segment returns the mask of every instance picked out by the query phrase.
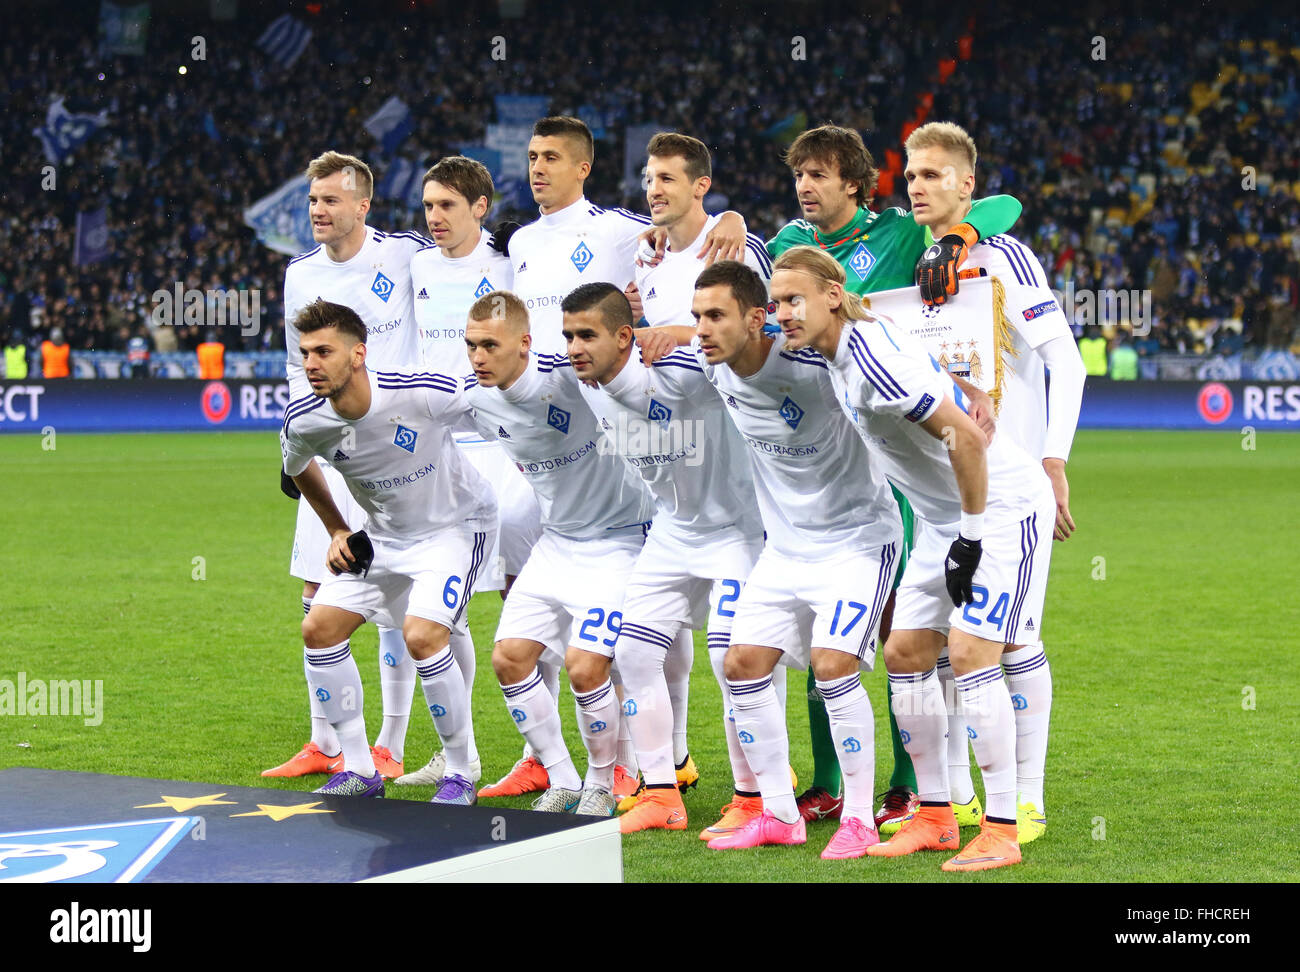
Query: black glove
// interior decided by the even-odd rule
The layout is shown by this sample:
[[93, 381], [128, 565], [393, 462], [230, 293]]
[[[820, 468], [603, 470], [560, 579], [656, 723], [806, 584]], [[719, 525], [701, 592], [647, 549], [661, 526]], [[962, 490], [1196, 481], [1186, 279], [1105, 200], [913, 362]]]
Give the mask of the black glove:
[[374, 556], [374, 550], [368, 535], [363, 531], [359, 531], [347, 537], [347, 543], [354, 560], [354, 565], [348, 572], [366, 576], [373, 562]]
[[504, 255], [508, 255], [508, 244], [511, 237], [522, 226], [517, 222], [507, 220], [499, 223], [491, 235], [489, 243], [491, 247]]
[[966, 258], [971, 237], [978, 239], [973, 229], [966, 224], [958, 224], [954, 230], [926, 249], [917, 263], [915, 269], [915, 281], [919, 285], [922, 299], [926, 305], [942, 304], [958, 293], [958, 270]]
[[973, 599], [972, 582], [982, 554], [982, 545], [980, 540], [970, 541], [959, 535], [950, 547], [945, 563], [945, 582], [948, 593], [956, 608]]
[[301, 498], [301, 494], [292, 477], [287, 474], [282, 467], [280, 471], [280, 489], [287, 497], [293, 500], [297, 500]]

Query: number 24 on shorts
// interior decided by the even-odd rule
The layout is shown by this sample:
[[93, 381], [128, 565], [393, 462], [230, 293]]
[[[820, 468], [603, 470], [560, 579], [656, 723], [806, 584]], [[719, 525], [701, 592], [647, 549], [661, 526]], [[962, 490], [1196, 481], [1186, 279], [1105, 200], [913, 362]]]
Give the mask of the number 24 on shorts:
[[972, 614], [972, 611], [980, 611], [988, 604], [990, 597], [989, 589], [975, 584], [972, 588], [972, 600], [965, 604], [962, 614], [964, 620], [974, 625], [981, 625], [986, 621], [995, 626], [996, 630], [1000, 632], [1006, 619], [1009, 607], [1010, 597], [1006, 592], [1001, 593], [983, 621]]

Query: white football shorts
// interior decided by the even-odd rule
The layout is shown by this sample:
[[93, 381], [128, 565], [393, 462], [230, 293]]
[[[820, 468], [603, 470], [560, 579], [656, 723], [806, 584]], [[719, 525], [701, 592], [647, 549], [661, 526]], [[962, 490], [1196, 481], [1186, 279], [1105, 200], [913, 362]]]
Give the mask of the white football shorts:
[[765, 546], [739, 598], [731, 635], [731, 644], [750, 644], [775, 648], [783, 652], [781, 663], [796, 668], [808, 668], [812, 647], [837, 650], [858, 657], [861, 668], [869, 670], [874, 666], [880, 617], [889, 596], [901, 546], [901, 538], [882, 545], [850, 549], [825, 560], [809, 561], [791, 558]]
[[499, 534], [476, 586], [477, 591], [503, 590], [506, 576], [517, 576], [522, 570], [534, 545], [541, 536], [540, 508], [533, 490], [504, 449], [497, 443], [472, 435], [456, 435], [455, 441], [465, 457], [490, 484], [496, 494], [499, 523]]
[[763, 546], [762, 535], [746, 535], [739, 526], [718, 531], [706, 539], [687, 539], [662, 526], [653, 525], [627, 584], [622, 616], [639, 623], [678, 623], [698, 630], [707, 622], [708, 631], [729, 631], [736, 615], [736, 604]]
[[580, 541], [544, 532], [517, 578], [503, 606], [495, 640], [527, 639], [547, 646], [542, 658], [552, 664], [563, 665], [565, 646], [576, 647], [612, 658], [620, 629], [625, 588], [645, 539], [639, 530], [629, 535]]
[[460, 622], [473, 591], [475, 579], [486, 558], [491, 538], [489, 533], [450, 529], [414, 543], [401, 543], [371, 538], [375, 554], [373, 563], [366, 577], [350, 573], [326, 574], [312, 606], [333, 606], [355, 613], [379, 625], [402, 629], [405, 616], [412, 615], [453, 628]]
[[946, 634], [951, 626], [980, 638], [1011, 645], [1027, 646], [1040, 644], [1055, 513], [1055, 502], [1049, 490], [1035, 509], [1023, 517], [987, 530], [981, 542], [982, 552], [972, 583], [973, 600], [955, 609], [945, 587], [944, 564], [948, 550], [959, 533], [959, 523], [936, 526], [918, 516], [915, 521], [916, 545], [908, 561], [898, 592], [893, 619], [893, 630], [932, 629]]

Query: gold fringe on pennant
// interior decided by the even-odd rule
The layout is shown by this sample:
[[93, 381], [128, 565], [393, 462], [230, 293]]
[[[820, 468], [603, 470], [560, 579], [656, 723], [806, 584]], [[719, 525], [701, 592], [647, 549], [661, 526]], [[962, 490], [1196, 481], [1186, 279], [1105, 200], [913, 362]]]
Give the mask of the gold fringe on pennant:
[[995, 417], [999, 415], [1006, 371], [1010, 369], [1014, 374], [1014, 368], [1004, 360], [1005, 356], [1018, 357], [1018, 353], [1014, 347], [1011, 331], [1013, 327], [1005, 312], [1006, 300], [1005, 287], [998, 277], [992, 276], [993, 289], [993, 332], [995, 348], [994, 373], [993, 387], [989, 394], [994, 406]]

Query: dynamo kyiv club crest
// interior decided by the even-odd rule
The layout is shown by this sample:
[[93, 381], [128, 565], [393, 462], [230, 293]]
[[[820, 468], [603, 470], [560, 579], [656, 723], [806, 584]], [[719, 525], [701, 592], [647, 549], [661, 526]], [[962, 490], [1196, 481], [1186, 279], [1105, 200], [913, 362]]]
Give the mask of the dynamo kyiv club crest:
[[140, 881], [201, 818], [192, 816], [177, 817], [15, 832], [0, 834], [0, 883], [132, 883]]
[[783, 420], [789, 425], [791, 429], [797, 429], [805, 413], [803, 409], [795, 402], [787, 396], [784, 400], [780, 409], [779, 413]]
[[414, 454], [418, 434], [413, 430], [402, 425], [398, 424], [396, 430], [393, 442], [399, 447], [410, 453]]
[[585, 242], [580, 242], [569, 258], [581, 274], [594, 259], [594, 255], [587, 246]]
[[571, 416], [569, 412], [554, 405], [548, 406], [547, 424], [561, 432], [567, 434], [569, 430], [569, 425]]
[[863, 243], [859, 243], [848, 260], [848, 265], [854, 272], [860, 280], [865, 279], [873, 267], [876, 261], [876, 257]]
[[381, 272], [378, 272], [372, 284], [371, 291], [383, 301], [387, 303], [394, 288], [393, 282]]

